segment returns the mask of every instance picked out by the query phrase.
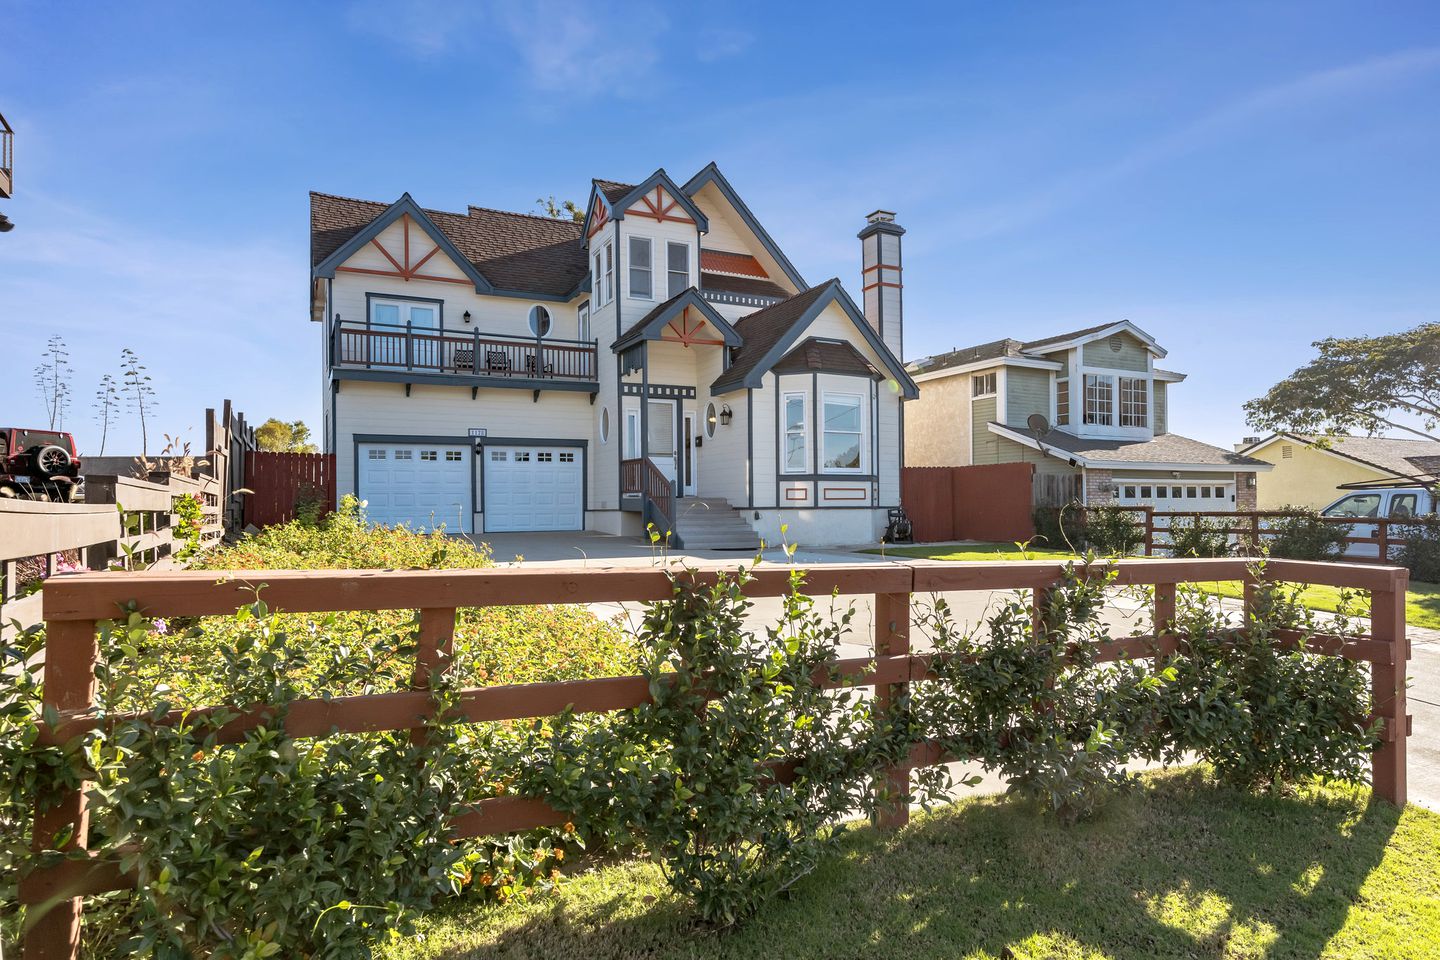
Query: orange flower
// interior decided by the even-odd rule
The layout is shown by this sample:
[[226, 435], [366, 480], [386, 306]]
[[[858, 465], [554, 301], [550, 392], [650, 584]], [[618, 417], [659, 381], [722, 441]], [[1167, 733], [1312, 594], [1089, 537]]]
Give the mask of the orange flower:
[[575, 825], [571, 822], [565, 823], [563, 828], [565, 833], [570, 834], [575, 833], [576, 829]]
[[487, 887], [491, 885], [494, 879], [491, 873], [486, 872], [480, 878], [481, 885]]
[[563, 861], [564, 857], [564, 850], [557, 846], [553, 851], [554, 858], [558, 861]]
[[196, 761], [200, 761], [204, 759], [205, 753], [203, 749], [194, 752], [192, 756], [192, 760]]

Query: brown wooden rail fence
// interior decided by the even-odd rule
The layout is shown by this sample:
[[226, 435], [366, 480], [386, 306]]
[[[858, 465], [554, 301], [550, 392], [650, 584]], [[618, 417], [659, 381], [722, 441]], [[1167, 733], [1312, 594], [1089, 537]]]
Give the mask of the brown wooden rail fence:
[[[412, 691], [292, 702], [285, 715], [286, 732], [295, 737], [422, 729], [430, 715], [429, 679], [448, 664], [458, 607], [661, 600], [673, 594], [663, 570], [568, 568], [421, 571], [260, 571], [217, 581], [215, 572], [89, 573], [53, 579], [43, 593], [48, 633], [43, 698], [61, 719], [46, 740], [59, 743], [100, 722], [93, 710], [98, 623], [131, 602], [151, 617], [229, 615], [255, 598], [251, 584], [264, 584], [263, 596], [273, 610], [295, 613], [419, 608], [417, 660]], [[1038, 618], [1046, 592], [1064, 579], [1064, 565], [1053, 562], [833, 565], [809, 570], [806, 588], [815, 595], [873, 596], [874, 656], [835, 661], [833, 687], [858, 683], [875, 687], [880, 704], [891, 703], [912, 682], [930, 676], [931, 656], [910, 653], [911, 595], [953, 591], [1032, 590]], [[1371, 662], [1373, 710], [1384, 726], [1383, 740], [1371, 759], [1375, 795], [1398, 805], [1406, 801], [1405, 739], [1409, 732], [1404, 682], [1409, 650], [1403, 613], [1409, 574], [1400, 568], [1273, 560], [1265, 568], [1269, 578], [1369, 590], [1372, 600], [1371, 633], [1362, 637], [1316, 636], [1308, 641], [1311, 651]], [[135, 885], [115, 861], [79, 857], [31, 871], [21, 882], [21, 902], [53, 905], [33, 924], [24, 942], [26, 959], [77, 958], [83, 896]], [[458, 709], [465, 722], [500, 721], [556, 715], [564, 710], [603, 712], [632, 708], [649, 700], [648, 682], [642, 677], [625, 677], [475, 688], [461, 692]], [[1098, 652], [1098, 660], [1168, 656], [1181, 648], [1174, 627], [1177, 583], [1255, 579], [1244, 559], [1194, 560], [1124, 560], [1102, 568], [1115, 571], [1117, 585], [1153, 585], [1155, 635], [1116, 639]], [[452, 822], [456, 837], [498, 834], [563, 823], [567, 816], [538, 799], [498, 796], [457, 812]], [[59, 802], [35, 814], [35, 849], [49, 849], [69, 831], [68, 850], [87, 847], [87, 798], [79, 790], [48, 799]], [[947, 761], [936, 744], [920, 743], [887, 777], [891, 790], [906, 792], [910, 768]], [[753, 597], [781, 596], [789, 591], [789, 567], [761, 566], [744, 592]], [[231, 743], [265, 720], [264, 711], [249, 710], [225, 729]], [[907, 822], [908, 809], [901, 803], [892, 805], [880, 823], [891, 828]], [[695, 574], [712, 583], [720, 567]], [[1298, 635], [1281, 633], [1276, 643], [1294, 643]]]
[[[1157, 539], [1157, 535], [1168, 535], [1171, 523], [1177, 519], [1196, 521], [1203, 519], [1216, 525], [1214, 530], [1235, 538], [1235, 546], [1253, 548], [1261, 545], [1277, 532], [1264, 526], [1267, 521], [1296, 516], [1293, 512], [1281, 511], [1159, 511], [1148, 505], [1121, 508], [1129, 513], [1137, 514], [1136, 525], [1143, 534], [1144, 556], [1156, 556], [1158, 551], [1170, 550], [1170, 541]], [[1347, 562], [1386, 564], [1392, 562], [1392, 547], [1404, 545], [1403, 527], [1416, 524], [1416, 518], [1363, 518], [1323, 517], [1317, 518], [1327, 525], [1348, 528], [1342, 542], [1347, 552], [1342, 558]], [[1373, 545], [1376, 549], [1375, 556], [1356, 555], [1348, 550], [1356, 545]], [[1374, 535], [1355, 535], [1355, 528], [1374, 528]]]

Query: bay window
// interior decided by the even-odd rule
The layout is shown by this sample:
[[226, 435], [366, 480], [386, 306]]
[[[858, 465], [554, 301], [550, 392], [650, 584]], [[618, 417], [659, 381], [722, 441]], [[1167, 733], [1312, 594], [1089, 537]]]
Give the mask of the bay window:
[[809, 463], [806, 415], [806, 393], [785, 393], [782, 397], [783, 449], [783, 471], [787, 473], [807, 473]]
[[1114, 382], [1112, 377], [1106, 375], [1086, 374], [1084, 378], [1084, 424], [1089, 425], [1110, 426], [1114, 425]]
[[[1131, 431], [1148, 429], [1150, 425], [1149, 413], [1151, 382], [1147, 377], [1097, 373], [1085, 373], [1083, 380], [1083, 423], [1090, 426], [1116, 427]], [[1060, 407], [1057, 403], [1057, 420]]]
[[861, 397], [858, 395], [825, 393], [823, 401], [823, 463], [826, 470], [859, 472], [862, 466], [863, 428]]
[[1125, 427], [1147, 427], [1149, 423], [1147, 397], [1149, 389], [1149, 382], [1143, 378], [1121, 377], [1119, 381], [1120, 397], [1120, 426]]

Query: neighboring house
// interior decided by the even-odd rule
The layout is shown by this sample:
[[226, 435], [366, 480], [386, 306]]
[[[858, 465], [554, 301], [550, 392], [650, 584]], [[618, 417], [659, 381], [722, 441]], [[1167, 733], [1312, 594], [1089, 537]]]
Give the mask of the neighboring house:
[[407, 195], [390, 204], [312, 193], [312, 319], [323, 328], [324, 448], [336, 455], [339, 494], [358, 493], [373, 520], [469, 532], [579, 530], [638, 536], [650, 520], [688, 545], [753, 546], [757, 535], [811, 545], [874, 542], [899, 499], [902, 403], [917, 393], [901, 362], [900, 227], [878, 210], [861, 231], [863, 312], [835, 279], [808, 285], [713, 163], [682, 185], [660, 170], [636, 185], [593, 180], [583, 223], [471, 206], [464, 213], [423, 209]]
[[1259, 509], [1271, 510], [1292, 505], [1320, 509], [1344, 495], [1343, 484], [1411, 484], [1434, 476], [1435, 457], [1440, 456], [1440, 442], [1430, 440], [1340, 436], [1330, 438], [1322, 444], [1316, 436], [1277, 432], [1265, 438], [1248, 438], [1236, 447], [1239, 453], [1268, 462], [1274, 466], [1259, 482]]
[[[1167, 390], [1186, 376], [1154, 367], [1167, 354], [1148, 333], [1126, 320], [1026, 342], [1005, 339], [918, 360], [907, 366], [920, 388], [920, 398], [907, 406], [905, 463], [909, 466], [960, 466], [1017, 462], [1035, 463], [1037, 474], [1077, 478], [1079, 497], [1088, 504], [1152, 505], [1162, 510], [1222, 511], [1255, 509], [1255, 473], [1271, 469], [1267, 463], [1169, 432]], [[1041, 414], [1049, 432], [1032, 431], [1029, 418]]]

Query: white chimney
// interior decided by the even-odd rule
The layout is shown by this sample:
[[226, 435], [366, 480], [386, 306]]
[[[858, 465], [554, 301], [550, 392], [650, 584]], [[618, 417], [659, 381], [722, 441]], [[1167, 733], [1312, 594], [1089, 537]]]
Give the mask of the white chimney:
[[896, 358], [903, 358], [903, 331], [901, 238], [906, 231], [895, 222], [894, 211], [876, 210], [867, 216], [867, 225], [857, 234], [862, 243], [862, 278], [861, 285], [864, 313], [867, 320]]

